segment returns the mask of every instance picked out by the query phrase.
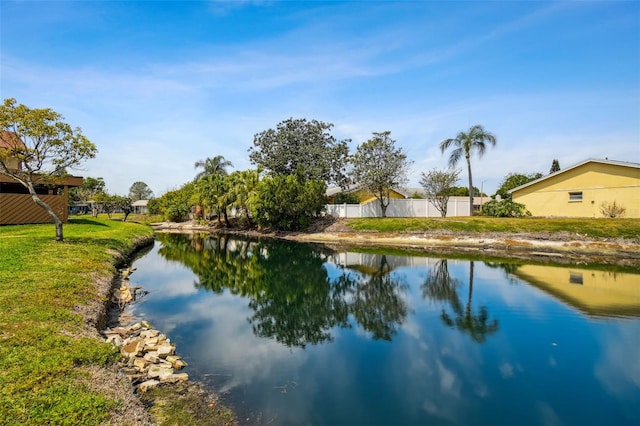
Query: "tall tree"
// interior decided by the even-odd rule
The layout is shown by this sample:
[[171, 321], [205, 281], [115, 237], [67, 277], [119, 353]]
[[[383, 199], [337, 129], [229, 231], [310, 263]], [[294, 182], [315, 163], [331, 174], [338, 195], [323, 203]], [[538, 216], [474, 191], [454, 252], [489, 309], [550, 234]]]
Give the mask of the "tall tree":
[[501, 199], [512, 199], [511, 195], [509, 192], [510, 190], [542, 177], [542, 173], [521, 174], [517, 173], [510, 173], [502, 180], [500, 187], [496, 190], [496, 195], [500, 195]]
[[129, 194], [128, 198], [135, 202], [139, 200], [147, 200], [153, 197], [153, 192], [148, 186], [145, 182], [139, 181], [135, 181], [131, 186], [129, 190]]
[[225, 160], [224, 156], [219, 155], [212, 158], [207, 158], [204, 160], [200, 160], [196, 161], [194, 165], [195, 169], [199, 169], [202, 168], [203, 170], [199, 172], [196, 176], [194, 180], [196, 181], [206, 176], [226, 176], [227, 174], [226, 167], [233, 167], [233, 165], [229, 160]]
[[373, 137], [359, 146], [353, 158], [353, 178], [355, 182], [373, 194], [380, 204], [382, 212], [382, 217], [386, 217], [386, 210], [389, 204], [390, 192], [392, 188], [401, 186], [407, 182], [407, 170], [411, 162], [402, 148], [395, 148], [395, 140], [391, 139], [389, 130], [384, 132], [374, 132]]
[[[34, 186], [39, 183], [56, 183], [67, 174], [67, 168], [77, 168], [84, 160], [95, 157], [98, 148], [83, 135], [80, 128], [73, 128], [63, 121], [64, 116], [48, 108], [42, 109], [32, 109], [22, 104], [16, 104], [16, 99], [8, 98], [0, 108], [0, 173], [15, 180], [27, 188], [33, 201], [50, 215], [55, 224], [56, 241], [63, 241], [63, 224], [52, 208], [39, 197]], [[11, 162], [18, 162], [19, 168], [12, 167]]]
[[229, 190], [231, 194], [231, 204], [241, 216], [245, 218], [248, 226], [252, 227], [251, 212], [251, 207], [257, 195], [257, 187], [259, 183], [260, 169], [249, 170], [236, 171], [229, 175]]
[[446, 217], [449, 197], [450, 197], [452, 187], [457, 182], [460, 171], [459, 169], [453, 170], [442, 170], [434, 169], [425, 174], [423, 171], [420, 183], [424, 189], [428, 199], [436, 208], [440, 212], [442, 217]]
[[256, 189], [258, 195], [252, 200], [253, 218], [259, 227], [270, 227], [277, 230], [304, 230], [311, 224], [314, 218], [319, 217], [326, 203], [326, 183], [321, 180], [306, 180], [299, 174], [293, 175], [282, 175], [267, 177], [260, 181]]
[[471, 155], [476, 150], [480, 159], [484, 154], [488, 145], [495, 146], [496, 142], [496, 137], [491, 133], [485, 130], [483, 126], [479, 125], [475, 125], [470, 128], [468, 132], [459, 132], [456, 138], [443, 140], [440, 144], [441, 153], [452, 147], [454, 148], [449, 157], [449, 165], [453, 168], [464, 155], [467, 163], [468, 172], [470, 209], [470, 215], [473, 215], [473, 185], [472, 178]]
[[560, 171], [560, 167], [559, 162], [556, 158], [552, 162], [552, 163], [549, 174], [556, 173], [554, 172]]
[[261, 167], [267, 172], [275, 176], [300, 174], [304, 180], [321, 180], [328, 184], [335, 184], [345, 188], [349, 182], [346, 173], [349, 156], [347, 143], [351, 140], [338, 140], [330, 134], [333, 124], [312, 120], [290, 118], [279, 123], [276, 129], [269, 129], [254, 136], [253, 147], [249, 148], [251, 162]]
[[70, 200], [75, 203], [86, 204], [90, 201], [99, 193], [104, 191], [106, 186], [105, 182], [102, 177], [95, 178], [91, 177], [85, 177], [81, 187], [71, 188], [69, 192]]

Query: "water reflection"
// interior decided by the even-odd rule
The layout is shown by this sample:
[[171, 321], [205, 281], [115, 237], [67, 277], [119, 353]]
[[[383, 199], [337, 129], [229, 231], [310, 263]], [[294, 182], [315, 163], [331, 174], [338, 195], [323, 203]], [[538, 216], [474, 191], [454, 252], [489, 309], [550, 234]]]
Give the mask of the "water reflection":
[[[190, 364], [187, 373], [219, 392], [239, 411], [245, 424], [274, 425], [505, 424], [640, 424], [637, 408], [640, 404], [640, 320], [633, 318], [619, 319], [619, 311], [595, 305], [636, 298], [638, 275], [589, 269], [459, 260], [333, 251], [325, 247], [274, 241], [161, 235], [162, 244], [136, 263], [135, 283], [152, 291], [135, 309], [169, 335]], [[585, 315], [575, 302], [585, 290], [599, 292], [601, 297], [592, 297], [592, 307], [608, 317]], [[560, 296], [562, 286], [571, 286], [571, 297]], [[582, 273], [582, 285], [575, 283], [578, 273]]]
[[406, 288], [401, 276], [393, 275], [385, 256], [381, 256], [379, 265], [365, 273], [347, 269], [336, 277], [330, 278], [324, 265], [333, 252], [321, 246], [294, 243], [284, 244], [273, 239], [259, 240], [237, 239], [224, 235], [214, 238], [204, 238], [197, 235], [187, 238], [181, 235], [165, 234], [158, 237], [163, 244], [158, 253], [168, 260], [179, 261], [190, 268], [197, 277], [196, 287], [221, 293], [227, 290], [233, 294], [248, 298], [250, 307], [255, 313], [248, 319], [256, 336], [272, 338], [286, 346], [303, 348], [310, 344], [317, 344], [333, 340], [331, 331], [334, 327], [351, 328], [349, 317], [353, 318], [356, 324], [376, 339], [390, 341], [408, 314], [408, 309], [402, 297], [402, 291]]
[[539, 288], [576, 308], [587, 315], [607, 317], [614, 316], [640, 316], [640, 280], [637, 275], [614, 271], [605, 271], [576, 267], [569, 268], [545, 265], [520, 265], [511, 272], [515, 276]]

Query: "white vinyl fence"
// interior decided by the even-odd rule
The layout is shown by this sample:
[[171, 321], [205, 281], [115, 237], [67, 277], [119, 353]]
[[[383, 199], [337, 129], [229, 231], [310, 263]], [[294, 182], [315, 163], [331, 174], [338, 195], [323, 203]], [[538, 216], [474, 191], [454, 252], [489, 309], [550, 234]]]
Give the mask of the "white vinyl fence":
[[[386, 217], [441, 217], [440, 213], [433, 204], [426, 199], [390, 199], [386, 212]], [[378, 200], [373, 201], [365, 204], [329, 204], [325, 206], [327, 214], [340, 218], [381, 217], [381, 210]], [[470, 216], [469, 201], [468, 197], [450, 197], [448, 202], [447, 217], [460, 216]]]

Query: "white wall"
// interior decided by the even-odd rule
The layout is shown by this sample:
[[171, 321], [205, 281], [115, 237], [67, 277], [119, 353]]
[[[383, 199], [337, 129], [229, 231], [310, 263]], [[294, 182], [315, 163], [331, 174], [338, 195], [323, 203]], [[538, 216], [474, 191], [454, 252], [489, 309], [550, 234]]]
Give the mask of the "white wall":
[[[386, 217], [441, 217], [440, 213], [433, 204], [426, 199], [391, 199], [387, 208]], [[364, 204], [330, 204], [326, 205], [326, 213], [335, 217], [346, 218], [371, 217], [381, 217], [381, 209], [378, 201], [377, 200]], [[460, 216], [470, 216], [469, 197], [450, 197], [448, 202], [447, 217]]]

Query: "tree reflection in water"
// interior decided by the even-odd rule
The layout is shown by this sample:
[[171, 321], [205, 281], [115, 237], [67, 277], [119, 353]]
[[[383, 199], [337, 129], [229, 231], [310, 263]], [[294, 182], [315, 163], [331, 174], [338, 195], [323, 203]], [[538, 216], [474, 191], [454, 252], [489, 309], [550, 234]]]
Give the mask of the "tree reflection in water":
[[467, 334], [476, 342], [483, 343], [489, 335], [496, 333], [500, 327], [497, 319], [489, 320], [488, 308], [481, 306], [478, 312], [474, 314], [472, 308], [474, 261], [470, 261], [469, 278], [469, 288], [467, 304], [464, 309], [457, 293], [457, 288], [460, 283], [458, 279], [451, 277], [446, 259], [441, 259], [434, 267], [422, 286], [423, 292], [423, 297], [438, 301], [444, 301], [448, 302], [456, 318], [453, 317], [443, 309], [440, 317], [445, 325], [456, 328], [462, 332]]
[[408, 308], [405, 301], [398, 294], [399, 290], [403, 290], [407, 287], [401, 283], [399, 278], [392, 276], [386, 257], [382, 254], [379, 269], [370, 276], [356, 282], [352, 289], [353, 299], [350, 306], [350, 310], [357, 322], [366, 330], [372, 333], [372, 337], [376, 340], [380, 339], [388, 341], [397, 333], [397, 327], [403, 323], [408, 313]]
[[163, 245], [158, 252], [168, 260], [181, 262], [192, 270], [197, 277], [196, 287], [220, 293], [226, 291], [249, 299], [249, 306], [255, 313], [248, 319], [256, 336], [272, 338], [285, 345], [303, 347], [332, 340], [331, 329], [335, 327], [350, 328], [350, 317], [375, 339], [390, 340], [407, 316], [408, 308], [399, 293], [404, 288], [399, 279], [393, 276], [384, 256], [377, 271], [371, 275], [359, 274], [347, 271], [335, 278], [330, 278], [324, 265], [332, 251], [322, 246], [279, 241], [271, 239], [259, 240], [242, 239], [225, 235], [210, 237], [165, 234], [158, 237]]

